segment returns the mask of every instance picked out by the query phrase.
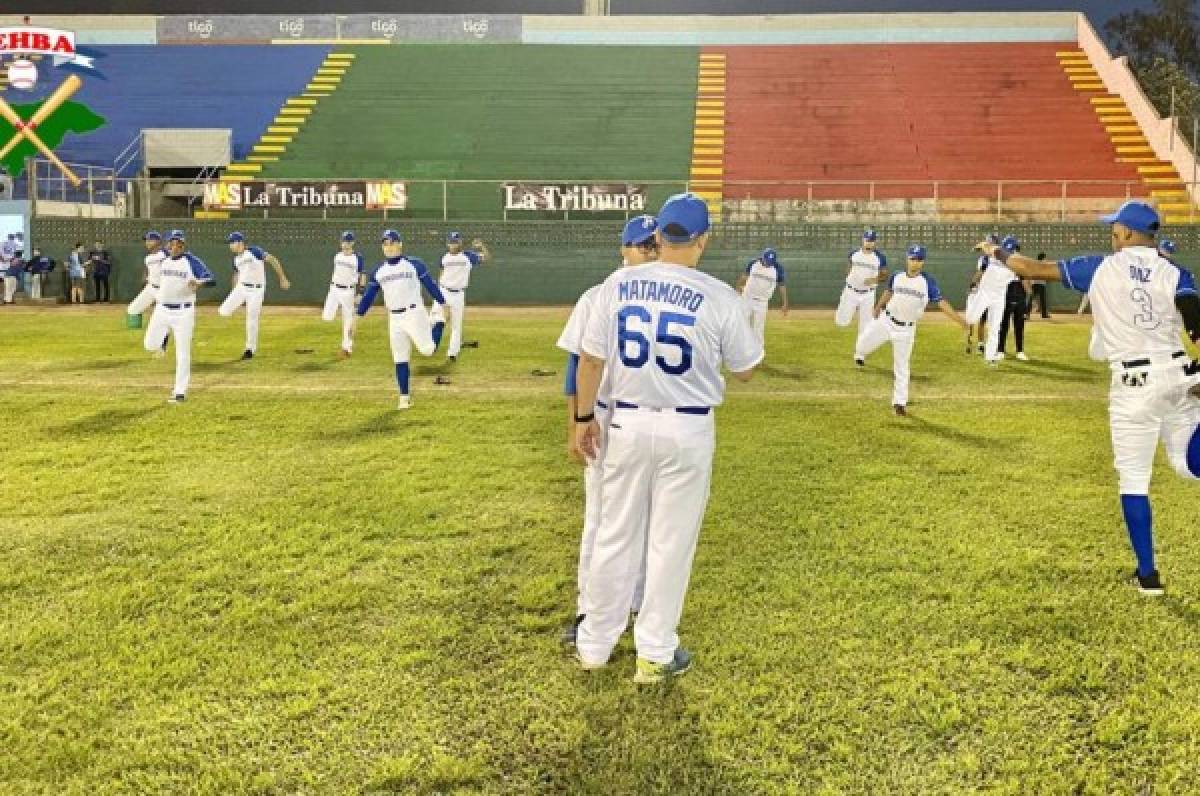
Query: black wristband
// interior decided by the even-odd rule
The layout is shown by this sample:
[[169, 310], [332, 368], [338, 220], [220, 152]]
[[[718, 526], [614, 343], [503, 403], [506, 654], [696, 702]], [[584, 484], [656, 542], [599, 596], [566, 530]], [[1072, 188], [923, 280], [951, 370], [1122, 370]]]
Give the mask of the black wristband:
[[575, 414], [575, 423], [589, 423], [593, 421], [595, 417], [594, 413], [589, 413], [589, 414], [582, 416], [578, 414]]

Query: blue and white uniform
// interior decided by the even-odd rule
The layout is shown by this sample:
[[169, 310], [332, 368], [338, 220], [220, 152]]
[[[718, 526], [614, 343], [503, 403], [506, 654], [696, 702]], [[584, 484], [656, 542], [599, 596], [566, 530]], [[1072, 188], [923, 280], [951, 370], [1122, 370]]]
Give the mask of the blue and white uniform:
[[[445, 309], [450, 315], [451, 333], [447, 351], [448, 357], [457, 357], [461, 350], [463, 338], [463, 325], [465, 309], [465, 294], [469, 283], [472, 270], [483, 262], [480, 254], [474, 251], [463, 249], [456, 253], [447, 252], [441, 259], [441, 270], [439, 284], [446, 298]], [[432, 311], [433, 322], [446, 322], [441, 308], [435, 305]]]
[[147, 281], [143, 288], [127, 308], [127, 313], [131, 315], [140, 315], [153, 305], [157, 299], [159, 287], [161, 265], [167, 259], [168, 254], [160, 248], [147, 254], [144, 258]]
[[[876, 299], [876, 279], [888, 268], [886, 256], [879, 250], [868, 251], [860, 248], [849, 253], [849, 266], [846, 280], [835, 315], [836, 326], [845, 327], [849, 325], [857, 312], [859, 334], [863, 331], [873, 318], [873, 312]], [[873, 233], [868, 233], [863, 240], [874, 241]]]
[[376, 267], [369, 280], [357, 310], [359, 316], [366, 315], [378, 293], [383, 293], [385, 305], [389, 313], [389, 338], [394, 362], [397, 367], [397, 379], [401, 395], [408, 396], [408, 365], [413, 345], [423, 356], [431, 356], [436, 349], [431, 333], [430, 322], [421, 294], [422, 286], [438, 304], [444, 303], [444, 296], [421, 260], [404, 256], [398, 256], [387, 259]]
[[261, 312], [265, 297], [265, 262], [269, 253], [256, 246], [247, 246], [242, 252], [233, 258], [233, 268], [236, 273], [236, 283], [228, 296], [220, 306], [218, 312], [222, 317], [231, 317], [236, 310], [244, 304], [246, 308], [246, 335], [245, 350], [253, 353], [257, 353], [257, 347]]
[[[603, 461], [601, 519], [584, 595], [586, 615], [578, 630], [577, 649], [585, 667], [605, 664], [627, 623], [643, 548], [646, 552], [645, 596], [633, 631], [639, 658], [659, 665], [674, 661], [679, 642], [677, 633], [693, 557], [708, 498], [714, 447], [714, 409], [724, 401], [723, 366], [735, 372], [751, 371], [763, 359], [763, 347], [747, 321], [743, 300], [730, 286], [697, 269], [662, 261], [621, 269], [606, 280], [599, 290], [582, 339], [583, 353], [605, 360], [613, 409]], [[659, 233], [667, 240], [685, 244], [709, 230], [707, 205], [692, 193], [670, 197], [658, 215]]]
[[894, 406], [907, 406], [911, 373], [910, 363], [915, 341], [916, 327], [929, 303], [939, 303], [943, 298], [936, 280], [923, 271], [912, 277], [904, 271], [893, 273], [887, 285], [891, 295], [884, 308], [859, 335], [856, 345], [855, 359], [863, 360], [885, 343], [891, 342], [893, 350], [894, 383], [892, 401]]
[[322, 319], [327, 322], [334, 320], [339, 310], [342, 315], [343, 327], [342, 350], [348, 353], [352, 352], [355, 300], [357, 287], [364, 269], [362, 255], [356, 252], [347, 253], [340, 251], [335, 254], [333, 261], [334, 266], [330, 285], [322, 312]]
[[196, 291], [198, 287], [215, 284], [214, 276], [202, 261], [188, 251], [176, 258], [166, 256], [159, 267], [158, 278], [157, 305], [148, 325], [143, 344], [147, 351], [157, 352], [162, 349], [169, 333], [174, 341], [176, 360], [175, 382], [173, 396], [186, 396], [190, 381], [191, 346], [195, 322]]
[[770, 301], [777, 288], [785, 284], [785, 273], [773, 250], [767, 250], [762, 256], [749, 262], [745, 268], [746, 280], [741, 293], [751, 325], [761, 342], [765, 338], [765, 326]]
[[[964, 316], [968, 324], [978, 323], [986, 312], [988, 325], [984, 356], [988, 363], [999, 362], [1000, 324], [1004, 318], [1008, 287], [1010, 283], [1017, 280], [1015, 273], [1002, 262], [994, 258], [980, 258], [978, 268], [982, 273], [975, 290], [969, 295]], [[1002, 245], [1010, 252], [1017, 252], [1017, 241], [1011, 237], [1006, 237]]]

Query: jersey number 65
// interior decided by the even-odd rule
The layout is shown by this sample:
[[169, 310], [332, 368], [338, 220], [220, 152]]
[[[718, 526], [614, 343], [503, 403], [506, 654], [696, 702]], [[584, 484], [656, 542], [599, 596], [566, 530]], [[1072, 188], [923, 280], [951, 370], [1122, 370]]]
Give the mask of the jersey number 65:
[[[640, 368], [647, 364], [652, 344], [641, 330], [631, 327], [631, 320], [640, 321], [648, 326], [653, 324], [653, 316], [645, 307], [633, 305], [622, 308], [618, 314], [618, 340], [621, 363], [630, 368]], [[697, 320], [694, 316], [668, 312], [663, 312], [658, 318], [655, 341], [662, 346], [672, 346], [679, 350], [678, 362], [671, 364], [662, 354], [655, 357], [656, 364], [664, 372], [671, 375], [680, 375], [690, 370], [692, 363], [692, 344], [686, 337], [672, 333], [672, 325], [694, 327]]]

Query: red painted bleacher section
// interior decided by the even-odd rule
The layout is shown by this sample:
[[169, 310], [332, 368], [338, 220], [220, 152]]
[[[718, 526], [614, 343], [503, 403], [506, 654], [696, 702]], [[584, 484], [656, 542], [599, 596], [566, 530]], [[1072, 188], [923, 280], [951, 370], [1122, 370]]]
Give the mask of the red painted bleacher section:
[[[909, 185], [877, 185], [875, 198], [923, 198], [932, 196], [932, 181], [979, 180], [994, 184], [938, 185], [940, 198], [994, 196], [996, 180], [1048, 180], [1033, 186], [1005, 186], [1005, 198], [1060, 197], [1060, 180], [1129, 180], [1135, 195], [1143, 193], [1136, 166], [1118, 162], [1115, 149], [1089, 101], [1089, 95], [1075, 90], [1057, 61], [1056, 51], [1075, 48], [1071, 43], [998, 44], [884, 44], [706, 48], [726, 54], [725, 197], [730, 198], [796, 198], [796, 186], [739, 186], [738, 181], [913, 180]], [[814, 199], [865, 198], [866, 186], [814, 187]], [[1071, 197], [1124, 195], [1124, 187], [1071, 185]]]

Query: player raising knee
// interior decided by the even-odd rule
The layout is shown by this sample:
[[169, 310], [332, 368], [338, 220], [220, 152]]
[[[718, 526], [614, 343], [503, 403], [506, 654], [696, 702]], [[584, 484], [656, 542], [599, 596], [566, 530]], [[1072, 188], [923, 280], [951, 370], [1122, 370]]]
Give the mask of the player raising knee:
[[195, 322], [196, 293], [199, 287], [214, 285], [215, 279], [205, 264], [187, 250], [185, 235], [182, 230], [173, 230], [168, 237], [168, 254], [159, 267], [159, 289], [157, 295], [158, 304], [145, 334], [144, 346], [148, 352], [161, 351], [169, 333], [174, 341], [176, 356], [175, 383], [169, 403], [180, 403], [185, 400], [190, 381], [191, 346]]
[[[135, 298], [127, 307], [127, 314], [131, 316], [140, 315], [156, 303], [160, 284], [160, 271], [162, 263], [168, 256], [163, 246], [162, 236], [159, 232], [151, 230], [143, 234], [143, 243], [147, 253], [144, 259], [144, 263], [146, 270], [144, 287]], [[155, 357], [161, 357], [166, 345], [165, 340], [162, 348], [154, 352]]]
[[[594, 406], [596, 421], [601, 430], [596, 455], [588, 461], [577, 447], [575, 416], [580, 413], [576, 401], [576, 376], [583, 337], [600, 285], [596, 285], [586, 291], [577, 302], [557, 343], [558, 347], [568, 352], [567, 375], [564, 389], [568, 411], [567, 442], [568, 456], [584, 465], [585, 497], [584, 523], [580, 552], [577, 581], [578, 586], [575, 619], [563, 632], [562, 639], [567, 644], [575, 644], [578, 626], [586, 614], [584, 598], [595, 537], [600, 521], [604, 442], [607, 435], [612, 408], [606, 379], [602, 379]], [[658, 249], [656, 239], [657, 223], [651, 215], [642, 215], [628, 221], [622, 233], [621, 247], [622, 267], [641, 265], [658, 259]], [[632, 608], [634, 614], [640, 610], [645, 578], [645, 557], [643, 549], [639, 578], [633, 595]]]
[[1081, 256], [1057, 263], [1044, 263], [984, 242], [978, 248], [1003, 261], [1021, 278], [1058, 281], [1089, 296], [1100, 347], [1110, 366], [1109, 415], [1115, 467], [1119, 478], [1120, 504], [1138, 567], [1130, 580], [1147, 596], [1162, 595], [1163, 587], [1154, 559], [1151, 507], [1148, 494], [1154, 457], [1161, 436], [1171, 466], [1185, 479], [1200, 479], [1200, 364], [1188, 361], [1180, 335], [1184, 329], [1192, 341], [1200, 341], [1200, 300], [1192, 274], [1162, 256], [1154, 241], [1161, 224], [1157, 212], [1146, 203], [1131, 200], [1101, 221], [1110, 225], [1113, 254]]
[[377, 266], [371, 276], [357, 309], [358, 317], [364, 316], [371, 306], [377, 294], [382, 291], [389, 314], [389, 337], [395, 368], [395, 375], [399, 392], [398, 409], [405, 410], [411, 408], [409, 358], [413, 345], [424, 357], [432, 356], [436, 348], [431, 332], [430, 322], [421, 294], [422, 285], [438, 306], [444, 304], [444, 296], [421, 260], [404, 256], [402, 237], [398, 231], [390, 229], [382, 233], [381, 242], [385, 260]]
[[777, 251], [767, 247], [758, 258], [748, 263], [743, 274], [739, 277], [738, 288], [746, 307], [752, 327], [762, 342], [765, 338], [765, 325], [771, 298], [778, 288], [782, 300], [781, 311], [785, 318], [789, 310], [784, 270], [778, 260]]
[[246, 341], [242, 359], [250, 360], [257, 351], [260, 316], [265, 297], [265, 264], [271, 265], [283, 290], [290, 290], [290, 283], [279, 260], [259, 247], [247, 245], [244, 234], [236, 231], [226, 236], [230, 251], [234, 255], [230, 294], [218, 309], [219, 316], [229, 317], [245, 303], [246, 309]]
[[341, 234], [340, 250], [334, 257], [333, 274], [322, 313], [322, 320], [328, 322], [333, 321], [340, 310], [342, 318], [343, 330], [342, 342], [338, 354], [340, 358], [348, 358], [352, 355], [356, 291], [364, 285], [363, 256], [355, 251], [355, 237], [353, 232], [346, 231]]
[[472, 250], [464, 250], [462, 234], [456, 231], [448, 233], [446, 244], [447, 252], [441, 259], [442, 270], [439, 279], [439, 284], [446, 298], [446, 305], [433, 307], [432, 317], [434, 322], [433, 335], [435, 342], [439, 345], [446, 321], [445, 314], [449, 314], [451, 333], [447, 354], [448, 362], [455, 362], [462, 348], [463, 325], [465, 309], [465, 293], [468, 286], [472, 269], [490, 260], [490, 254], [482, 239], [475, 239], [472, 243]]
[[891, 342], [893, 350], [894, 383], [892, 403], [897, 415], [906, 416], [909, 392], [910, 362], [915, 340], [917, 322], [922, 318], [928, 303], [935, 303], [944, 314], [953, 319], [966, 329], [967, 324], [942, 295], [934, 278], [923, 271], [927, 253], [923, 246], [914, 245], [907, 249], [906, 271], [893, 275], [874, 312], [874, 319], [859, 336], [856, 344], [855, 361], [861, 368], [865, 363], [865, 358], [885, 343]]
[[862, 333], [873, 318], [877, 285], [886, 282], [888, 271], [886, 257], [882, 252], [877, 250], [877, 233], [873, 230], [868, 230], [863, 233], [860, 249], [850, 252], [845, 284], [835, 315], [835, 324], [841, 327], [848, 327], [857, 312], [858, 316], [858, 334]]

